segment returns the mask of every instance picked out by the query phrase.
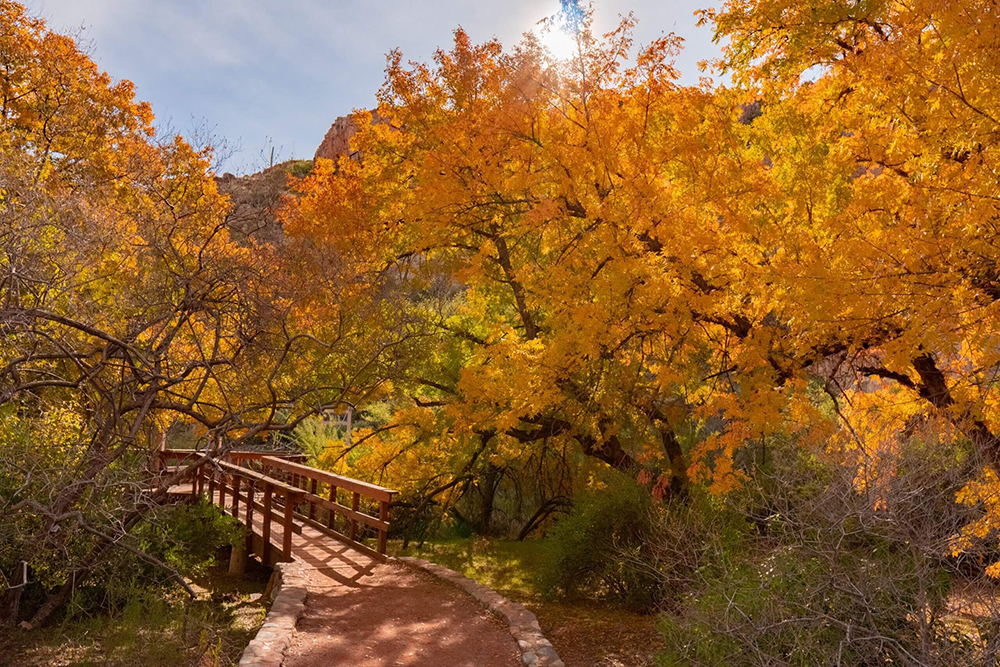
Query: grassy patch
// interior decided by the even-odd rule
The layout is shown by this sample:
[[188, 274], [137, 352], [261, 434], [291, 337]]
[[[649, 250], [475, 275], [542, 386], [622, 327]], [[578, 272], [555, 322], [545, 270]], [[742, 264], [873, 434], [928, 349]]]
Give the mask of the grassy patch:
[[293, 160], [289, 165], [288, 170], [295, 178], [302, 178], [308, 175], [311, 171], [314, 163], [310, 160]]
[[523, 600], [540, 600], [542, 596], [537, 582], [539, 570], [548, 553], [548, 545], [542, 540], [533, 540], [521, 542], [513, 541], [490, 540], [479, 538], [455, 538], [425, 542], [422, 546], [411, 545], [407, 551], [402, 551], [401, 541], [389, 541], [389, 552], [393, 555], [404, 555], [415, 556], [441, 564], [479, 582], [508, 597]]
[[653, 656], [661, 647], [661, 636], [656, 627], [655, 617], [627, 612], [584, 597], [562, 600], [544, 599], [539, 581], [539, 575], [547, 558], [551, 556], [552, 545], [544, 540], [508, 541], [477, 538], [458, 538], [425, 542], [421, 547], [413, 544], [404, 552], [400, 541], [389, 541], [389, 553], [398, 556], [415, 556], [441, 564], [483, 584], [530, 609], [538, 618], [543, 631], [553, 644], [568, 667], [637, 667], [654, 664]]
[[137, 589], [123, 606], [113, 613], [90, 615], [71, 609], [63, 620], [30, 632], [15, 630], [0, 634], [0, 645], [10, 645], [7, 655], [0, 656], [0, 664], [14, 664], [25, 667], [151, 667], [196, 666], [201, 667], [235, 665], [244, 648], [262, 624], [266, 611], [261, 599], [270, 571], [251, 560], [245, 576], [229, 575], [224, 564], [210, 568], [194, 582], [199, 595], [195, 601], [189, 601], [186, 595], [154, 589]]

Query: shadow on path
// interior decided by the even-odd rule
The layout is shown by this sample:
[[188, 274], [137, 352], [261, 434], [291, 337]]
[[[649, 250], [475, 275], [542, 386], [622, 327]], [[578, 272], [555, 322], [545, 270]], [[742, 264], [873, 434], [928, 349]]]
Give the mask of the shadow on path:
[[392, 563], [375, 565], [361, 584], [346, 585], [326, 570], [312, 570], [305, 614], [298, 623], [295, 640], [286, 655], [283, 667], [328, 667], [332, 665], [367, 667], [409, 666], [418, 667], [516, 667], [521, 662], [512, 635], [470, 596], [427, 575]]

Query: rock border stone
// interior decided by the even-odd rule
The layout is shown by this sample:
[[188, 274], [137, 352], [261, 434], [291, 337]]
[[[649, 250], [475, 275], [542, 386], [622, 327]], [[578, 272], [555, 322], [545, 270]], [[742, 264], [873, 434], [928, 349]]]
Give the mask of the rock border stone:
[[483, 606], [506, 623], [517, 644], [523, 664], [529, 667], [566, 667], [554, 647], [542, 633], [536, 616], [524, 607], [505, 598], [491, 589], [444, 566], [417, 557], [397, 557], [396, 560], [414, 568], [428, 573], [458, 587], [476, 599]]
[[294, 561], [277, 563], [268, 589], [273, 590], [273, 601], [262, 626], [243, 652], [238, 663], [239, 667], [280, 667], [286, 651], [292, 642], [297, 622], [304, 612], [307, 593], [307, 574], [302, 564]]

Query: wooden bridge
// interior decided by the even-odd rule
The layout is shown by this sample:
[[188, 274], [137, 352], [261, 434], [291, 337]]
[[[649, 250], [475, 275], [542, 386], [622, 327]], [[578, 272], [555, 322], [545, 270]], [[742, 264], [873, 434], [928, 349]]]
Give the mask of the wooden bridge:
[[[541, 634], [534, 614], [451, 571], [443, 570], [455, 586], [446, 585], [422, 572], [387, 561], [388, 511], [395, 491], [304, 465], [302, 456], [233, 450], [213, 457], [191, 450], [162, 450], [155, 461], [160, 470], [182, 481], [169, 489], [173, 497], [206, 497], [246, 526], [245, 553], [256, 553], [267, 566], [282, 561], [296, 561], [299, 581], [290, 588], [289, 597], [302, 589], [302, 616], [287, 616], [292, 600], [274, 604], [281, 610], [263, 628], [241, 659], [241, 665], [282, 665], [286, 667], [314, 667], [321, 664], [378, 667], [390, 664], [513, 667], [524, 663], [543, 667], [565, 667], [549, 642]], [[509, 630], [497, 624], [480, 602], [505, 619]]]
[[230, 451], [217, 458], [206, 458], [205, 453], [187, 450], [161, 450], [158, 461], [161, 471], [175, 471], [188, 467], [186, 475], [191, 481], [170, 488], [173, 496], [204, 496], [240, 521], [247, 528], [246, 551], [258, 555], [266, 565], [295, 560], [315, 569], [354, 570], [354, 578], [367, 573], [374, 562], [384, 560], [389, 527], [388, 510], [395, 491], [304, 465], [302, 456], [246, 451]]

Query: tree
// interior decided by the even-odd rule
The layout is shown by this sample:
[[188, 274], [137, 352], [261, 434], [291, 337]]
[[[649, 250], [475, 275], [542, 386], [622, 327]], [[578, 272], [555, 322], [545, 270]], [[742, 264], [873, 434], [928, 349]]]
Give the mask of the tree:
[[[207, 458], [294, 428], [305, 416], [375, 396], [391, 374], [392, 348], [403, 340], [389, 325], [374, 331], [362, 325], [371, 317], [371, 303], [330, 299], [330, 291], [341, 277], [333, 267], [319, 284], [295, 272], [302, 253], [290, 245], [268, 243], [241, 228], [231, 234], [230, 205], [217, 189], [210, 167], [210, 149], [195, 150], [179, 137], [155, 138], [149, 106], [135, 101], [129, 81], [114, 83], [69, 38], [53, 33], [16, 3], [0, 1], [0, 242], [2, 246], [0, 304], [0, 505], [2, 509], [0, 565], [5, 572], [20, 571], [23, 560], [50, 593], [28, 624], [40, 624], [121, 546], [134, 552], [129, 535], [185, 472], [162, 476], [152, 460], [163, 432], [176, 421], [193, 424]], [[3, 616], [17, 617], [17, 598], [11, 598]]]
[[[741, 301], [715, 298], [711, 268], [723, 254], [716, 232], [723, 205], [737, 194], [726, 189], [727, 176], [739, 169], [740, 108], [704, 89], [678, 87], [670, 61], [678, 40], [662, 38], [640, 53], [634, 66], [628, 66], [631, 20], [606, 38], [596, 39], [585, 26], [578, 38], [579, 54], [568, 63], [555, 62], [531, 36], [506, 55], [496, 41], [477, 46], [457, 30], [453, 50], [436, 54], [434, 66], [404, 67], [400, 53], [392, 54], [377, 114], [359, 113], [352, 149], [361, 159], [342, 157], [336, 165], [320, 160], [285, 214], [286, 229], [295, 236], [311, 239], [411, 295], [409, 309], [421, 321], [426, 342], [398, 391], [410, 403], [372, 467], [380, 470], [403, 451], [429, 444], [465, 453], [449, 461], [445, 484], [423, 484], [427, 493], [444, 493], [457, 479], [519, 457], [524, 450], [557, 440], [573, 441], [587, 456], [635, 476], [644, 468], [661, 493], [681, 492], [688, 482], [688, 464], [678, 434], [711, 410], [713, 387], [725, 381], [731, 361], [730, 305]], [[705, 145], [721, 150], [706, 163]], [[732, 476], [718, 463], [720, 483]], [[435, 480], [439, 468], [416, 475]]]
[[[914, 3], [828, 3], [819, 8], [788, 2], [728, 2], [718, 11], [706, 11], [703, 19], [715, 22], [718, 37], [730, 40], [722, 64], [750, 94], [760, 99], [763, 113], [751, 126], [749, 152], [770, 165], [761, 178], [767, 197], [753, 196], [731, 220], [753, 232], [767, 253], [756, 262], [755, 280], [775, 296], [753, 328], [776, 343], [768, 353], [780, 367], [806, 369], [823, 376], [839, 400], [871, 402], [858, 393], [879, 395], [884, 410], [898, 403], [918, 401], [917, 418], [946, 421], [972, 445], [976, 463], [994, 470], [1000, 461], [997, 415], [997, 219], [997, 134], [1000, 109], [992, 92], [1000, 76], [1000, 60], [995, 41], [999, 21], [988, 3], [951, 4], [927, 0]], [[894, 432], [904, 436], [913, 419], [897, 421]], [[987, 525], [978, 525], [979, 536], [992, 531], [994, 509]], [[986, 500], [982, 485], [966, 501]]]
[[[434, 65], [404, 65], [400, 53], [391, 56], [377, 117], [360, 112], [353, 147], [361, 157], [325, 165], [304, 181], [285, 221], [291, 233], [364, 256], [364, 269], [411, 289], [411, 311], [421, 318], [428, 344], [397, 390], [413, 404], [374, 466], [381, 470], [408, 448], [460, 438], [465, 453], [448, 463], [451, 481], [515, 457], [524, 449], [555, 438], [574, 442], [587, 456], [654, 482], [658, 493], [677, 493], [693, 480], [706, 480], [717, 493], [732, 488], [747, 473], [749, 450], [782, 433], [823, 448], [833, 435], [859, 445], [852, 401], [865, 394], [888, 406], [915, 398], [925, 405], [913, 419], [942, 418], [970, 441], [981, 463], [997, 464], [996, 390], [996, 110], [990, 91], [996, 79], [995, 18], [986, 5], [831, 3], [820, 8], [777, 0], [729, 3], [704, 15], [730, 43], [719, 66], [733, 76], [735, 86], [679, 87], [669, 60], [677, 40], [662, 38], [628, 62], [631, 19], [605, 38], [595, 38], [585, 20], [573, 59], [557, 62], [530, 36], [507, 54], [496, 41], [476, 46], [459, 30], [452, 50], [437, 53]], [[433, 480], [438, 468], [416, 475]]]

